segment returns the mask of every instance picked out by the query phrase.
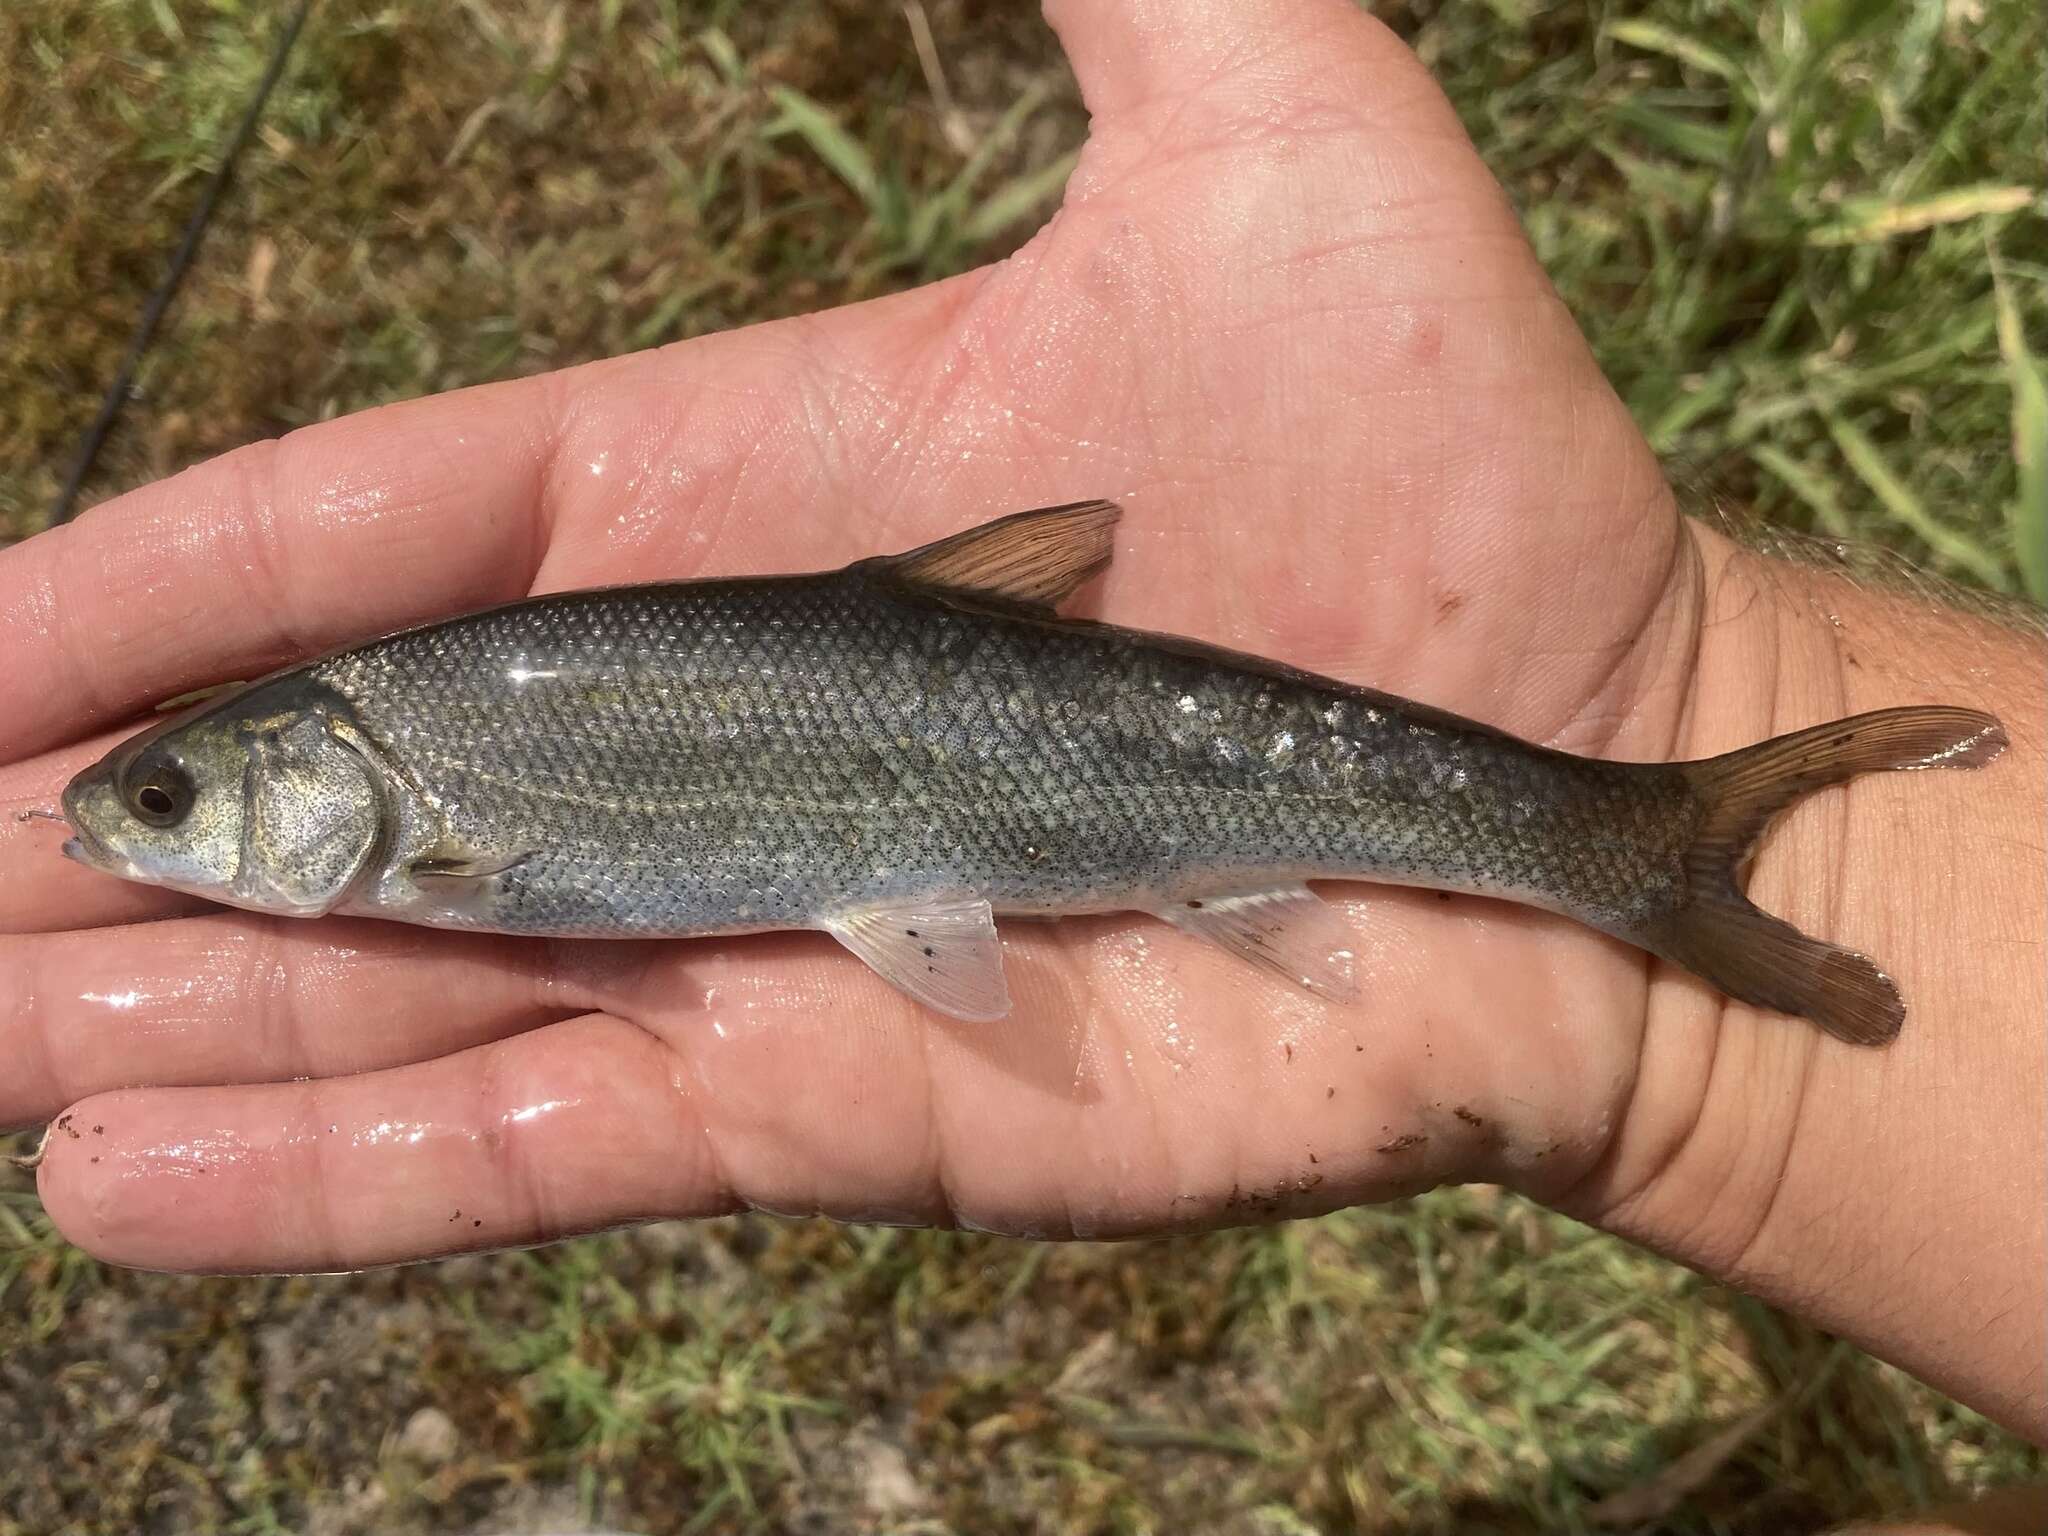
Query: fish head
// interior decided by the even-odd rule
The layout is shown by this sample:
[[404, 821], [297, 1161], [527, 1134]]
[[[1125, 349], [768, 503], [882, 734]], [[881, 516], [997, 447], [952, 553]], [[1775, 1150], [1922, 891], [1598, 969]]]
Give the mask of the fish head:
[[235, 691], [165, 721], [124, 742], [69, 782], [61, 804], [75, 835], [63, 846], [67, 856], [103, 872], [253, 910], [299, 916], [318, 916], [337, 906], [373, 859], [387, 823], [383, 772], [344, 701], [300, 676]]

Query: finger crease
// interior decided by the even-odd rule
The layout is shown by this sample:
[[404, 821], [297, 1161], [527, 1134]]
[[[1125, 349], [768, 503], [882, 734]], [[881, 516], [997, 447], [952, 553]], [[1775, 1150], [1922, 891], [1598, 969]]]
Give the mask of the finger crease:
[[477, 1086], [480, 1138], [490, 1165], [491, 1183], [503, 1191], [507, 1210], [505, 1219], [534, 1237], [545, 1237], [552, 1230], [547, 1224], [548, 1204], [537, 1176], [536, 1164], [526, 1151], [523, 1139], [509, 1129], [515, 1123], [504, 1087], [504, 1064], [510, 1042], [495, 1044], [486, 1049]]

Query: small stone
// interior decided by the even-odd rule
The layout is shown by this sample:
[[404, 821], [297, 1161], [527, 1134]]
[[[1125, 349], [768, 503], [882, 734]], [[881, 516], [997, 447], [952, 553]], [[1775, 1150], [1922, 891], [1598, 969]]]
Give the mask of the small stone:
[[443, 1464], [453, 1459], [458, 1449], [458, 1431], [449, 1416], [440, 1409], [429, 1406], [417, 1410], [407, 1422], [400, 1436], [398, 1448], [402, 1454], [428, 1465]]
[[885, 1517], [899, 1515], [924, 1507], [929, 1497], [913, 1476], [903, 1451], [891, 1443], [878, 1439], [869, 1439], [853, 1448], [861, 1464], [861, 1482], [864, 1502], [871, 1513]]

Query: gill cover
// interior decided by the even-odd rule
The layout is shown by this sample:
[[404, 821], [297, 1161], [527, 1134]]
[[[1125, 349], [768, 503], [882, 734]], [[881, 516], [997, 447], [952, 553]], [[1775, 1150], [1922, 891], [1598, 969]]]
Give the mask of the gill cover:
[[384, 806], [380, 782], [368, 757], [348, 726], [320, 710], [253, 722], [245, 727], [250, 762], [245, 787], [244, 845], [234, 895], [244, 903], [297, 916], [320, 916], [339, 904], [376, 852], [382, 837]]

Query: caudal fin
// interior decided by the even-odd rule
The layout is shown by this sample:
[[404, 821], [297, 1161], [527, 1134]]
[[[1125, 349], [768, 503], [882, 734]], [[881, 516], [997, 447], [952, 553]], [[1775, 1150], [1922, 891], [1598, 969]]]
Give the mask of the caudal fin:
[[1742, 1002], [1808, 1018], [1832, 1035], [1855, 1044], [1882, 1045], [1898, 1035], [1906, 1010], [1895, 985], [1872, 961], [1858, 953], [1808, 937], [1747, 901], [1737, 882], [1759, 836], [1775, 815], [1813, 790], [1871, 772], [1944, 767], [1975, 768], [1995, 758], [2007, 742], [1996, 718], [1961, 708], [1927, 707], [1878, 711], [1799, 731], [1715, 758], [1680, 765], [1706, 811], [1686, 857], [1689, 897], [1653, 935], [1649, 946]]

